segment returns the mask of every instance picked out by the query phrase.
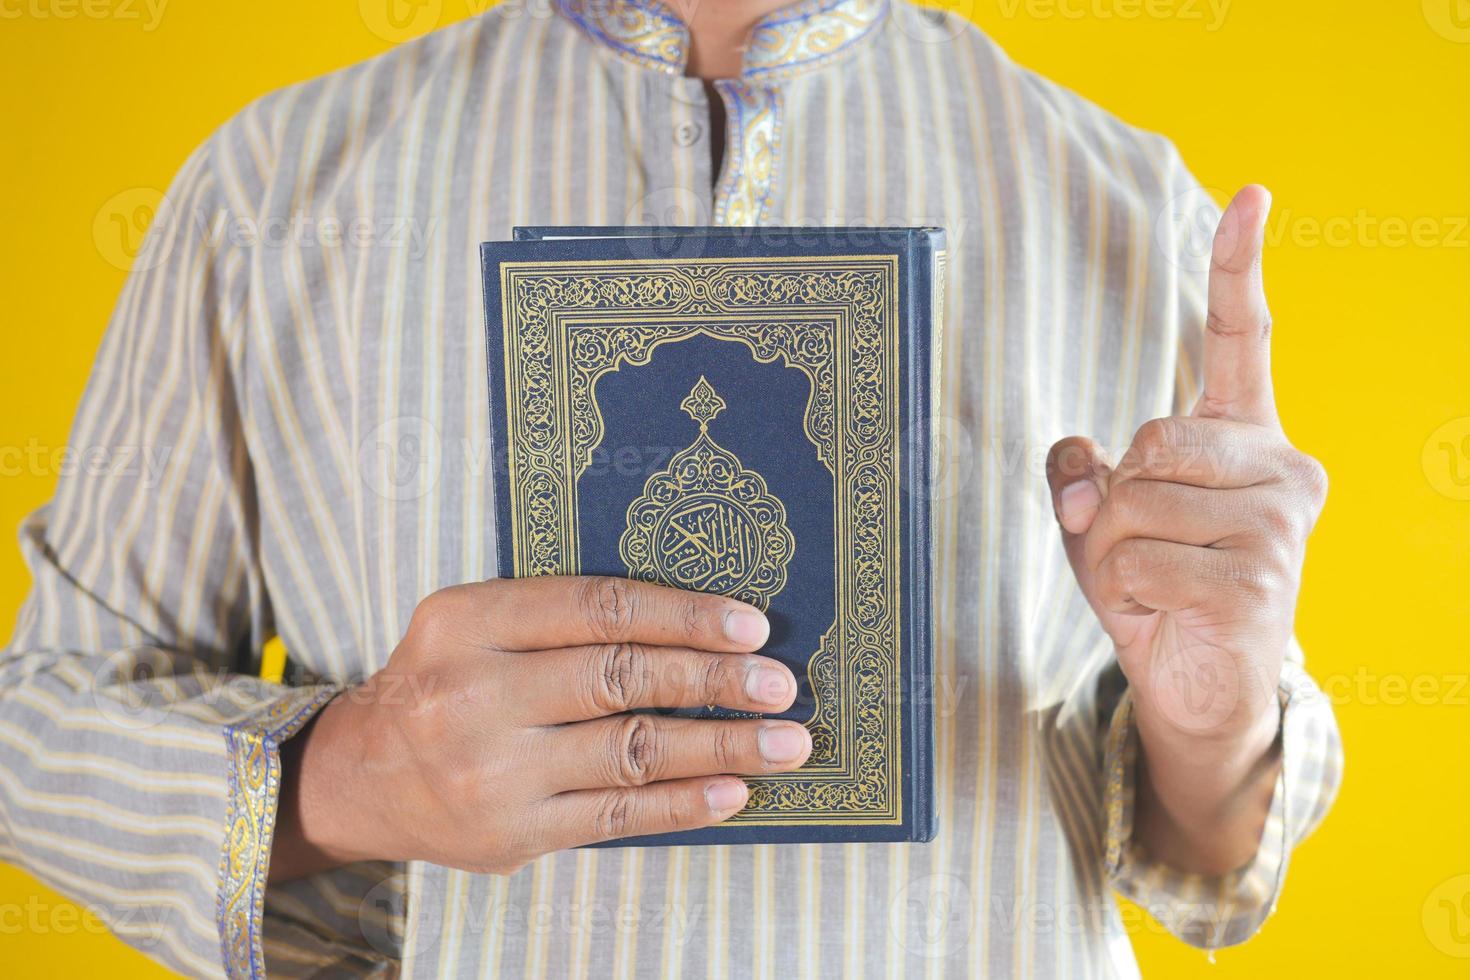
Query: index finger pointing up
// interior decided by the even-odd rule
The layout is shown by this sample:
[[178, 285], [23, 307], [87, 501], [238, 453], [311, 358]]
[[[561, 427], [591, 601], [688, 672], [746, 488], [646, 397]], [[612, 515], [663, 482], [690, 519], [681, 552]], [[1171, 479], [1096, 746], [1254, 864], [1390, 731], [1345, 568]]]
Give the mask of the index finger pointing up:
[[1278, 425], [1270, 372], [1270, 343], [1271, 321], [1263, 286], [1262, 259], [1266, 222], [1271, 208], [1270, 192], [1257, 184], [1240, 189], [1223, 215], [1214, 240], [1208, 287], [1208, 314], [1203, 356], [1204, 391], [1194, 414], [1266, 425]]

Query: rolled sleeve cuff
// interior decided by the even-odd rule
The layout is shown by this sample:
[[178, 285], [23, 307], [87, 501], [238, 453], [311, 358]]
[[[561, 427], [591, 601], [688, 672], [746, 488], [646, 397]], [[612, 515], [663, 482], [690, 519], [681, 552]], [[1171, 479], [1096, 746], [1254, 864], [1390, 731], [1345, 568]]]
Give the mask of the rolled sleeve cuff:
[[1286, 664], [1278, 690], [1282, 713], [1281, 732], [1282, 760], [1259, 848], [1250, 863], [1222, 877], [1182, 872], [1157, 861], [1133, 839], [1136, 769], [1139, 743], [1130, 694], [1125, 691], [1112, 716], [1105, 744], [1106, 820], [1105, 861], [1110, 880], [1121, 893], [1140, 906], [1183, 941], [1200, 948], [1211, 949], [1240, 944], [1253, 937], [1276, 908], [1295, 839], [1291, 829], [1304, 821], [1291, 811], [1294, 798], [1302, 796], [1291, 789], [1312, 767], [1308, 761], [1319, 753], [1308, 707], [1317, 688], [1295, 664]]
[[264, 977], [263, 932], [264, 903], [281, 783], [281, 745], [300, 730], [340, 689], [330, 686], [288, 688], [272, 685], [279, 695], [263, 702], [260, 710], [224, 728], [227, 751], [228, 781], [226, 832], [221, 854], [217, 917], [225, 974], [230, 977]]

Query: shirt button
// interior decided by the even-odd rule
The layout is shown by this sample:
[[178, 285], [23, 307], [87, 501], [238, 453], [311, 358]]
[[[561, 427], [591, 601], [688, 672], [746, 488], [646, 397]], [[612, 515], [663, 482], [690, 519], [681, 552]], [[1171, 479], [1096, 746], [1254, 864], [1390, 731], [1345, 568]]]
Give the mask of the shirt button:
[[698, 142], [702, 133], [701, 127], [697, 124], [692, 122], [685, 122], [677, 125], [674, 130], [674, 137], [677, 144], [681, 146], [691, 146]]

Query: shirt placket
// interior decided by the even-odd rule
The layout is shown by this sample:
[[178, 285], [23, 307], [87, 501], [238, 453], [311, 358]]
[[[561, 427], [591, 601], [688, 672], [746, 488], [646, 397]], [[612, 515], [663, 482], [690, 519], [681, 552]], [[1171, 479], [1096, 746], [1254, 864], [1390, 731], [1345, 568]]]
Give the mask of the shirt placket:
[[718, 80], [714, 86], [724, 101], [726, 113], [726, 136], [724, 158], [714, 200], [713, 224], [741, 227], [755, 226], [774, 211], [772, 200], [775, 174], [779, 160], [783, 106], [782, 93], [778, 85], [740, 80]]
[[627, 223], [667, 227], [708, 225], [712, 223], [713, 199], [709, 104], [700, 80], [681, 76], [649, 75], [648, 119], [656, 121], [651, 128], [643, 151], [644, 195], [630, 210]]

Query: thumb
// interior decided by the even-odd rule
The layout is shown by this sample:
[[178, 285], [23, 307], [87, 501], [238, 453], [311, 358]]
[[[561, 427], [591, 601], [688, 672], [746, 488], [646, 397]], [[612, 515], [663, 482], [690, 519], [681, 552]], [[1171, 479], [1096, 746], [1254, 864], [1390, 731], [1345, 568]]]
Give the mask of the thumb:
[[1090, 529], [1106, 496], [1111, 473], [1111, 469], [1102, 450], [1093, 440], [1078, 435], [1062, 439], [1053, 445], [1047, 457], [1046, 470], [1055, 513], [1070, 555], [1074, 542], [1080, 547], [1080, 540]]
[[1073, 435], [1053, 445], [1048, 455], [1046, 468], [1055, 514], [1061, 531], [1064, 548], [1071, 568], [1083, 595], [1092, 603], [1094, 595], [1094, 577], [1084, 557], [1086, 535], [1093, 525], [1108, 491], [1111, 469], [1102, 450], [1092, 439]]

